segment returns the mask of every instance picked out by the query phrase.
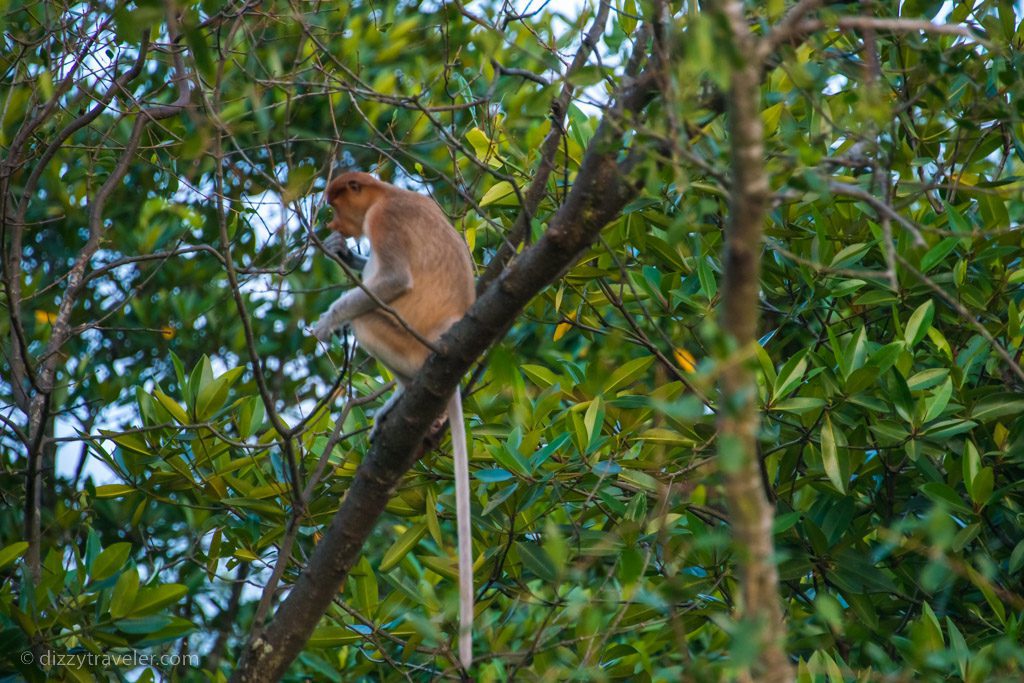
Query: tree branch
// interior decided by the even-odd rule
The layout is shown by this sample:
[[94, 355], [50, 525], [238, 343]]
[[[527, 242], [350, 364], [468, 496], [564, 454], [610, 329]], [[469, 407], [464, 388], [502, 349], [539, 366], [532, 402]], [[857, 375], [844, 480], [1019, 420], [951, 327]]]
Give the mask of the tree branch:
[[[763, 41], [758, 52], [760, 59], [766, 58], [783, 45], [799, 43], [812, 33], [831, 28], [846, 30], [860, 29], [898, 33], [927, 33], [959, 36], [986, 46], [991, 46], [990, 42], [966, 25], [954, 24], [938, 24], [930, 21], [901, 18], [887, 18], [864, 16], [842, 16], [828, 20], [816, 19], [802, 20], [802, 15], [793, 14], [794, 21], [783, 20]], [[821, 2], [802, 2], [797, 5], [819, 5]]]

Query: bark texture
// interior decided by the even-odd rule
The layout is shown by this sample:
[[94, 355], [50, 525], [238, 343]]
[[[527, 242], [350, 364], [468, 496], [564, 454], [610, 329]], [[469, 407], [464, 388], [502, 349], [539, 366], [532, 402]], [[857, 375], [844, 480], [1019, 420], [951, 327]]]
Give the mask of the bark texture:
[[729, 503], [734, 547], [738, 559], [741, 585], [740, 619], [757, 623], [760, 653], [751, 670], [742, 673], [741, 679], [769, 682], [792, 680], [793, 672], [784, 650], [785, 628], [780, 602], [772, 533], [774, 510], [763, 487], [757, 445], [759, 418], [756, 378], [751, 367], [759, 317], [760, 264], [763, 228], [769, 197], [769, 188], [764, 166], [763, 129], [760, 111], [761, 70], [757, 40], [749, 33], [741, 2], [727, 2], [719, 4], [731, 30], [738, 60], [731, 77], [728, 111], [732, 159], [732, 185], [726, 233], [720, 324], [731, 351], [722, 364], [718, 425], [719, 451]]

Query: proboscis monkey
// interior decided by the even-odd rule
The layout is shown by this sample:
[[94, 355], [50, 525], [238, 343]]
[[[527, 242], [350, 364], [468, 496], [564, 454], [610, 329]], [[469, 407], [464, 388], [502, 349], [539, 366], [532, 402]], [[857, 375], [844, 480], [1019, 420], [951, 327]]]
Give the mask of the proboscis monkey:
[[[329, 246], [337, 251], [346, 237], [367, 237], [372, 248], [363, 273], [363, 285], [373, 296], [358, 287], [347, 291], [321, 316], [312, 333], [325, 343], [338, 328], [350, 322], [360, 345], [394, 374], [399, 388], [375, 416], [374, 434], [387, 411], [393, 406], [404, 387], [421, 368], [431, 350], [376, 302], [382, 302], [423, 339], [434, 343], [476, 300], [470, 250], [434, 201], [426, 196], [394, 186], [361, 172], [347, 172], [332, 180], [326, 191], [326, 199], [335, 214], [327, 226], [342, 237], [329, 239]], [[454, 455], [460, 603], [459, 660], [467, 671], [472, 661], [473, 581], [468, 456], [460, 393], [457, 387], [448, 405]]]

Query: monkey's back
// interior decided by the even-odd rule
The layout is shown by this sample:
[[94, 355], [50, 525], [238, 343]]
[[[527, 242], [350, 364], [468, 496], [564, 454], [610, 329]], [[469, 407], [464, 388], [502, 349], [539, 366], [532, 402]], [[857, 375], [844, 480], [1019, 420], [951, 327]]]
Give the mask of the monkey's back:
[[[366, 221], [373, 250], [364, 275], [366, 284], [371, 287], [375, 278], [384, 276], [381, 269], [387, 261], [374, 255], [375, 251], [387, 249], [406, 261], [412, 278], [411, 290], [391, 302], [390, 306], [405, 323], [426, 339], [434, 342], [456, 321], [461, 318], [475, 300], [473, 265], [467, 245], [433, 200], [417, 193], [394, 188], [385, 202], [368, 214]], [[407, 379], [417, 371], [430, 351], [388, 314], [378, 310], [359, 317], [352, 323], [359, 343], [392, 370]]]

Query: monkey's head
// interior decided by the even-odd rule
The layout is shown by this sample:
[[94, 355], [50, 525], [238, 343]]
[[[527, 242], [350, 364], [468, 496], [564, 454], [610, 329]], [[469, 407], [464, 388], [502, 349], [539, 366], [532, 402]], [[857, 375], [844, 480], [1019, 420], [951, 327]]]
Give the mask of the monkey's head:
[[333, 211], [333, 217], [328, 223], [327, 227], [349, 237], [359, 237], [363, 235], [363, 223], [366, 212], [377, 200], [382, 188], [382, 183], [369, 174], [360, 172], [347, 172], [333, 179], [326, 190], [326, 201]]

